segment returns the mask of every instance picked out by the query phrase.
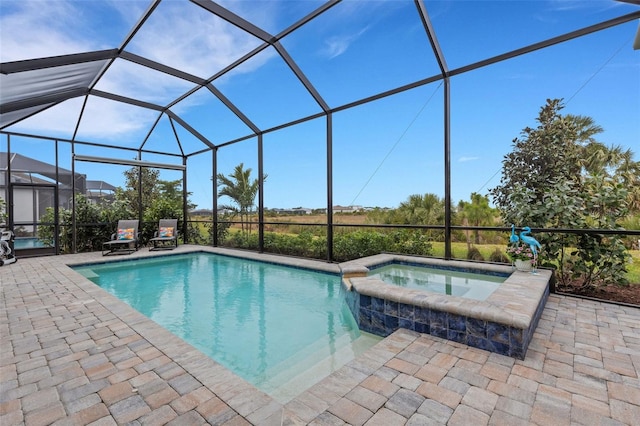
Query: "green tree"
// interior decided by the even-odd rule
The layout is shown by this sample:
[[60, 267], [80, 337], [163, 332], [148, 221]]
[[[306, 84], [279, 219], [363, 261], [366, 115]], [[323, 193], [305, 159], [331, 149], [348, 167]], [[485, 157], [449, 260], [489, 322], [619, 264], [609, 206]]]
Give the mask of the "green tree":
[[[459, 208], [460, 219], [464, 222], [462, 223], [470, 226], [476, 226], [491, 225], [495, 216], [495, 209], [491, 208], [489, 204], [489, 199], [488, 195], [482, 195], [474, 192], [470, 195], [471, 202], [460, 201], [458, 206]], [[475, 244], [480, 244], [480, 237], [479, 230], [473, 230]], [[470, 240], [467, 238], [468, 249], [470, 249]]]
[[[250, 216], [252, 212], [259, 187], [259, 183], [258, 179], [251, 180], [251, 168], [244, 169], [244, 164], [240, 163], [235, 167], [233, 172], [228, 176], [221, 174], [217, 174], [217, 184], [220, 189], [218, 195], [219, 197], [226, 196], [233, 201], [234, 205], [224, 205], [220, 207], [230, 210], [240, 215], [242, 231], [249, 233], [251, 232]], [[263, 182], [266, 181], [267, 175], [263, 175]]]
[[[133, 167], [124, 171], [125, 181], [125, 187], [123, 191], [116, 191], [116, 197], [127, 202], [131, 209], [135, 212], [143, 212], [151, 205], [152, 201], [160, 195], [159, 176], [159, 170], [145, 167]], [[139, 195], [139, 184], [142, 178], [141, 197]]]
[[[114, 206], [93, 204], [83, 194], [76, 194], [75, 199], [76, 231], [76, 251], [82, 252], [100, 249], [102, 242], [107, 241], [114, 231], [110, 226], [105, 224], [107, 218], [111, 218], [115, 221], [129, 217], [127, 209], [121, 209], [121, 205]], [[60, 208], [58, 216], [59, 222], [59, 240], [61, 253], [71, 253], [73, 245], [72, 210]], [[53, 246], [55, 226], [38, 226], [38, 238], [47, 244]], [[48, 207], [41, 221], [53, 223], [55, 215], [54, 208]]]
[[[181, 180], [168, 181], [159, 179], [159, 170], [155, 169], [133, 167], [124, 172], [125, 178], [125, 188], [116, 191], [116, 201], [128, 206], [133, 213], [131, 217], [137, 217], [138, 209], [142, 209], [142, 221], [141, 232], [143, 241], [149, 240], [157, 229], [158, 220], [165, 218], [170, 218], [183, 220], [183, 197]], [[138, 186], [140, 175], [142, 179], [142, 198], [139, 197]], [[187, 199], [187, 208], [191, 209], [196, 207]]]
[[7, 218], [6, 207], [6, 203], [4, 199], [2, 198], [0, 198], [0, 225], [5, 224], [6, 218]]
[[423, 225], [427, 225], [444, 224], [444, 200], [439, 197], [435, 194], [428, 193], [423, 195], [418, 194], [410, 195], [407, 201], [401, 203], [395, 213], [395, 223]]
[[[560, 99], [547, 101], [540, 111], [537, 128], [524, 128], [520, 138], [514, 139], [512, 152], [504, 157], [500, 186], [489, 190], [507, 225], [512, 223], [534, 227], [587, 229], [620, 229], [619, 223], [628, 213], [630, 200], [626, 186], [635, 177], [625, 174], [625, 170], [633, 170], [632, 153], [608, 147], [594, 139], [602, 130], [591, 118], [571, 115], [560, 115], [563, 106]], [[627, 283], [624, 274], [628, 255], [619, 237], [591, 233], [579, 235], [541, 235], [540, 239], [549, 262], [558, 266], [558, 278], [562, 284], [579, 283], [585, 287], [608, 283]]]
[[[521, 186], [528, 190], [528, 198], [534, 202], [542, 202], [548, 186], [567, 181], [576, 181], [581, 171], [581, 162], [577, 147], [578, 131], [574, 122], [559, 114], [562, 107], [560, 99], [548, 100], [546, 105], [542, 107], [538, 119], [539, 126], [535, 128], [526, 127], [522, 132], [520, 137], [513, 140], [513, 150], [504, 157], [500, 185], [490, 190], [494, 202], [500, 209], [506, 223], [521, 223], [516, 220], [524, 206], [511, 199], [514, 188]], [[529, 227], [541, 227], [544, 223], [528, 223]]]

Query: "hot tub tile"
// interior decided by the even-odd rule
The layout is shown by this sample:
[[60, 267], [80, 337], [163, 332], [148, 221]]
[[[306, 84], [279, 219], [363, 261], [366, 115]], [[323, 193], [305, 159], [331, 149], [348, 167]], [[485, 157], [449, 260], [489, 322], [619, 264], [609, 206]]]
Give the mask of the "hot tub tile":
[[430, 311], [428, 308], [424, 307], [420, 307], [416, 306], [414, 310], [414, 320], [423, 324], [429, 325], [430, 323]]
[[474, 335], [467, 334], [465, 343], [470, 346], [489, 351], [493, 351], [494, 347], [488, 339], [479, 337]]
[[397, 317], [398, 315], [398, 302], [396, 302], [392, 300], [385, 300], [384, 303], [384, 314], [389, 315]]
[[399, 320], [397, 316], [385, 315], [384, 318], [384, 323], [385, 329], [388, 334], [390, 334], [397, 330], [399, 326]]
[[489, 322], [487, 325], [487, 336], [490, 341], [502, 343], [508, 346], [509, 344], [509, 326], [497, 323]]
[[435, 325], [432, 323], [430, 326], [430, 332], [429, 332], [431, 335], [445, 339], [447, 339], [447, 330], [446, 328]]
[[468, 317], [466, 319], [466, 327], [467, 335], [472, 336], [479, 338], [486, 339], [487, 335], [486, 329], [487, 327], [487, 322], [479, 319]]
[[372, 313], [371, 310], [365, 309], [361, 309], [359, 312], [359, 327], [367, 329], [371, 328], [372, 317]]
[[420, 322], [415, 321], [417, 322], [414, 322], [414, 331], [422, 333], [430, 334], [430, 328], [429, 324], [425, 324]]
[[465, 343], [465, 345], [467, 340], [466, 337], [466, 333], [463, 331], [453, 330], [449, 329], [448, 331], [447, 329], [447, 339], [461, 343]]
[[448, 329], [462, 332], [466, 332], [466, 317], [450, 313], [447, 316]]
[[507, 356], [510, 356], [511, 351], [509, 346], [510, 345], [499, 342], [497, 342], [489, 340], [489, 342], [491, 349], [488, 349], [492, 352]]
[[415, 318], [415, 310], [416, 308], [412, 305], [407, 304], [403, 303], [398, 303], [398, 315], [400, 318], [407, 319], [413, 321]]
[[367, 295], [360, 295], [360, 307], [364, 309], [370, 309], [371, 305], [371, 297]]
[[384, 314], [380, 312], [372, 311], [371, 314], [371, 325], [372, 329], [377, 330], [381, 332], [385, 332], [385, 318]]
[[429, 322], [432, 329], [435, 327], [443, 329], [446, 329], [448, 325], [447, 318], [448, 313], [442, 311], [430, 310], [429, 317]]
[[371, 297], [371, 307], [372, 311], [380, 313], [384, 313], [384, 307], [385, 305], [384, 300], [376, 297]]
[[522, 346], [524, 341], [524, 330], [522, 329], [512, 327], [511, 329], [510, 327], [510, 345], [513, 346], [515, 345]]
[[416, 330], [415, 329], [415, 325], [414, 321], [409, 319], [403, 318], [399, 318], [398, 321], [398, 325], [400, 328], [404, 328], [410, 330], [411, 330], [418, 331]]

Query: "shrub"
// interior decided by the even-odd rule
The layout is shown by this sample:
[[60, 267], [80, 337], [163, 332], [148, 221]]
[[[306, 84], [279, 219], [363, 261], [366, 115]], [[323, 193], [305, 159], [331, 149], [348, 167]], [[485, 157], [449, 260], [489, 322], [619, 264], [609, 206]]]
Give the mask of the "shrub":
[[510, 259], [506, 256], [504, 252], [498, 248], [494, 248], [496, 249], [490, 254], [489, 261], [493, 262], [502, 263], [510, 263]]
[[476, 246], [471, 246], [468, 250], [466, 258], [469, 260], [480, 261], [484, 261], [484, 258]]

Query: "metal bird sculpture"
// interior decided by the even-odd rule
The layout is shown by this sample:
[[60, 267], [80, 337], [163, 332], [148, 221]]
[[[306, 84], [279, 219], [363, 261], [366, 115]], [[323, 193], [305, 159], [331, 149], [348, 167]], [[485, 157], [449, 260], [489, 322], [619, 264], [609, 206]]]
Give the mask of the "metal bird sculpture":
[[515, 226], [513, 223], [511, 226], [511, 234], [509, 239], [510, 243], [515, 244], [519, 242], [520, 240], [519, 236], [515, 233]]
[[522, 228], [519, 237], [522, 242], [529, 245], [535, 257], [537, 257], [537, 249], [541, 249], [541, 244], [534, 238], [529, 235], [531, 231], [530, 227], [527, 226]]

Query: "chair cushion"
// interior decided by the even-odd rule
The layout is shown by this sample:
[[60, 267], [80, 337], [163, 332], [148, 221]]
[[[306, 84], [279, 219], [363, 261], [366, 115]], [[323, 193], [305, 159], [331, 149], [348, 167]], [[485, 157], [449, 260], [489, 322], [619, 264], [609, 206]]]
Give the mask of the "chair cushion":
[[124, 229], [118, 229], [117, 234], [117, 239], [120, 240], [133, 240], [134, 238], [134, 228], [128, 228]]
[[175, 236], [174, 235], [174, 228], [172, 227], [160, 227], [159, 230], [159, 237], [163, 238], [167, 238]]

